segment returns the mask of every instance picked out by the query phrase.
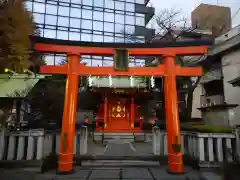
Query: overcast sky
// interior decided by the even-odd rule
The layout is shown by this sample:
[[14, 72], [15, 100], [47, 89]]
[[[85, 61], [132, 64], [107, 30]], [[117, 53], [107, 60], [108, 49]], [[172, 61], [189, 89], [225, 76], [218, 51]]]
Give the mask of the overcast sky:
[[[240, 0], [150, 0], [150, 1], [156, 9], [156, 13], [162, 9], [167, 8], [173, 8], [178, 10], [181, 9], [182, 14], [186, 17], [190, 18], [191, 11], [195, 9], [200, 3], [211, 4], [218, 4], [224, 6], [230, 7], [231, 8], [231, 12], [233, 19], [233, 26], [240, 25]], [[234, 14], [238, 13], [237, 14], [237, 15]]]

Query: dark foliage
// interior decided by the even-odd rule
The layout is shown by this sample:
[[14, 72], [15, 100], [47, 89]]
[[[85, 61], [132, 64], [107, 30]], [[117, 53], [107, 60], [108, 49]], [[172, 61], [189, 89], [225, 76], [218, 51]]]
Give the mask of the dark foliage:
[[65, 90], [64, 89], [65, 79], [64, 77], [57, 79], [50, 78], [46, 80], [41, 80], [33, 89], [30, 93], [27, 99], [28, 103], [30, 104], [32, 109], [32, 113], [27, 116], [29, 117], [25, 118], [29, 121], [29, 126], [38, 128], [43, 127], [41, 128], [46, 128], [50, 126], [49, 124], [54, 124], [54, 126], [59, 127], [61, 126], [62, 117], [63, 113], [64, 97]]

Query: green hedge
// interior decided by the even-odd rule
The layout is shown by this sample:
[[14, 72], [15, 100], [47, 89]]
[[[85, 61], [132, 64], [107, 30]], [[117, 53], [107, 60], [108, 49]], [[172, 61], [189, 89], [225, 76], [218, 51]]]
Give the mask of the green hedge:
[[181, 130], [192, 131], [196, 132], [213, 133], [232, 133], [232, 128], [228, 127], [217, 126], [206, 124], [196, 124], [184, 123], [186, 124], [181, 124]]

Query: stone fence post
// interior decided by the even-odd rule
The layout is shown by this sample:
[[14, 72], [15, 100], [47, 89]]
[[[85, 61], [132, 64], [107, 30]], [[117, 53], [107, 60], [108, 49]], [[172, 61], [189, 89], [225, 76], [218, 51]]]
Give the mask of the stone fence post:
[[240, 163], [240, 126], [238, 126], [234, 129], [235, 133], [234, 131], [236, 138], [236, 149], [237, 159]]

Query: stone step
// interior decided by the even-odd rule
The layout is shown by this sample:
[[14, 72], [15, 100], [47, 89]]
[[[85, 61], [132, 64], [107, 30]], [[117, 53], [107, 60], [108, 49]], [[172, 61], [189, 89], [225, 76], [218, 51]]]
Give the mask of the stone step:
[[105, 144], [106, 142], [111, 141], [117, 139], [127, 140], [125, 141], [128, 142], [133, 142], [137, 139], [145, 140], [144, 139], [144, 134], [142, 133], [133, 133], [125, 132], [119, 133], [115, 132], [111, 132], [107, 133], [109, 132], [103, 134], [101, 133], [95, 132], [94, 135], [94, 139], [97, 140], [102, 140], [103, 137], [104, 139]]
[[134, 142], [134, 136], [132, 135], [133, 136], [127, 135], [123, 136], [121, 135], [119, 136], [104, 136], [104, 143], [107, 143], [111, 141], [115, 141], [118, 140], [116, 141], [123, 140], [125, 142]]
[[[132, 135], [133, 137], [134, 133], [128, 132], [106, 132], [105, 131], [104, 136], [121, 136]], [[102, 135], [102, 133], [96, 132], [94, 132], [94, 135]]]

